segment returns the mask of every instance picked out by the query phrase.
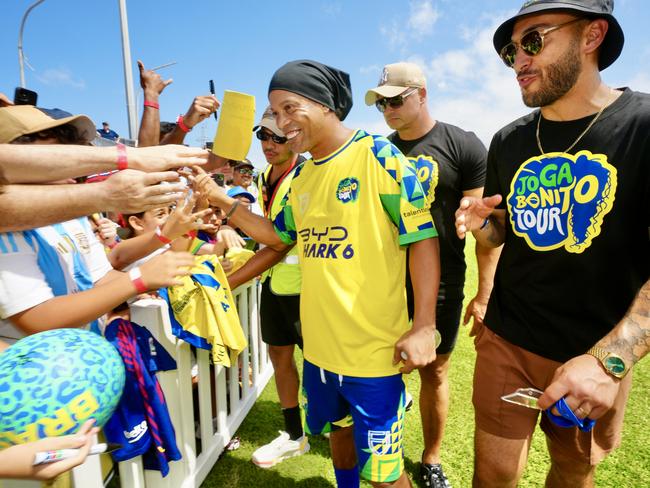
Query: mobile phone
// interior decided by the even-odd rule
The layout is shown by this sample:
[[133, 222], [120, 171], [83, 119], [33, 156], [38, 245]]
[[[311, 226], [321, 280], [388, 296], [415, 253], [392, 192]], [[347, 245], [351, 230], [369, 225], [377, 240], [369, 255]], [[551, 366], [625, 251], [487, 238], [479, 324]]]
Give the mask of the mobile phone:
[[543, 392], [534, 388], [520, 388], [510, 394], [502, 396], [501, 399], [507, 402], [512, 403], [533, 409], [540, 409], [537, 403], [538, 399], [542, 396]]
[[218, 185], [222, 187], [224, 187], [224, 175], [221, 173], [216, 173], [212, 175], [212, 177], [213, 181]]
[[24, 88], [20, 87], [16, 87], [14, 95], [14, 105], [31, 105], [36, 106], [38, 96], [37, 92]]

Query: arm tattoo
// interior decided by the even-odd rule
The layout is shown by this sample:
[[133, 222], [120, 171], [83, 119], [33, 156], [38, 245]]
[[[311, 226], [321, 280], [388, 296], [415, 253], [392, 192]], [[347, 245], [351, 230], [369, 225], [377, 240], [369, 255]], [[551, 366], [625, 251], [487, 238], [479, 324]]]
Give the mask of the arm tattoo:
[[650, 281], [648, 281], [642, 287], [627, 313], [622, 320], [613, 331], [600, 341], [598, 345], [621, 356], [632, 365], [637, 363], [641, 359], [650, 351]]

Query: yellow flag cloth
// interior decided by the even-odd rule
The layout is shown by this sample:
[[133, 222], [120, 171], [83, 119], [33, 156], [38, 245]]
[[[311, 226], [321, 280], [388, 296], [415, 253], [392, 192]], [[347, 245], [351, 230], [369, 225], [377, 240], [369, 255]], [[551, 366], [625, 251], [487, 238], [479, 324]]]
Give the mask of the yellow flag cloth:
[[[233, 268], [226, 274], [229, 275], [241, 268], [250, 258], [254, 256], [255, 252], [247, 249], [241, 248], [230, 248], [226, 253], [225, 258], [232, 262]], [[220, 260], [224, 258], [221, 256]]]
[[236, 306], [225, 274], [216, 255], [195, 256], [195, 263], [190, 276], [181, 277], [182, 284], [161, 291], [161, 296], [166, 299], [170, 309], [170, 318], [174, 335], [197, 347], [212, 351], [213, 362], [228, 367], [236, 363], [237, 355], [248, 345], [240, 323]]

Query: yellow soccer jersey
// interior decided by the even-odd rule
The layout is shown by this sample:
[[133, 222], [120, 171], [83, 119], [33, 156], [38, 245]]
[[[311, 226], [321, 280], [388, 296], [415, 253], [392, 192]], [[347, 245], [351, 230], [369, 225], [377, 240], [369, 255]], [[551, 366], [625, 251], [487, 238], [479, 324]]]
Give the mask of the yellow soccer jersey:
[[405, 291], [406, 247], [410, 243], [437, 236], [425, 196], [413, 168], [395, 146], [383, 137], [370, 135], [357, 130], [347, 142], [332, 154], [321, 160], [308, 160], [296, 172], [282, 210], [274, 220], [276, 231], [283, 241], [289, 244], [297, 241], [302, 274], [301, 317], [305, 358], [316, 365], [338, 374], [363, 377], [387, 376], [398, 372], [399, 367], [392, 365], [394, 344], [408, 328]]

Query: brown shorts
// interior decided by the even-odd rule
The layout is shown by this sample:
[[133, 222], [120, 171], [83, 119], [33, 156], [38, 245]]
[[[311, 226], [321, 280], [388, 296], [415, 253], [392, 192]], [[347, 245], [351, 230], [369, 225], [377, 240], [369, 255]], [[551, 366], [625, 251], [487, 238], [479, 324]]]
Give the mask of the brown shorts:
[[[486, 327], [482, 327], [475, 339], [475, 346], [477, 353], [473, 386], [473, 399], [476, 427], [495, 436], [511, 439], [524, 439], [531, 438], [541, 411], [509, 403], [501, 400], [501, 396], [509, 394], [522, 387], [533, 387], [543, 391], [550, 383], [556, 369], [562, 364], [529, 352], [506, 341]], [[551, 456], [574, 459], [579, 462], [596, 465], [620, 444], [625, 407], [631, 384], [631, 373], [622, 380], [620, 390], [612, 409], [599, 419], [591, 432], [583, 432], [576, 428], [562, 428], [551, 422], [545, 414], [541, 416], [540, 426], [546, 435]]]

